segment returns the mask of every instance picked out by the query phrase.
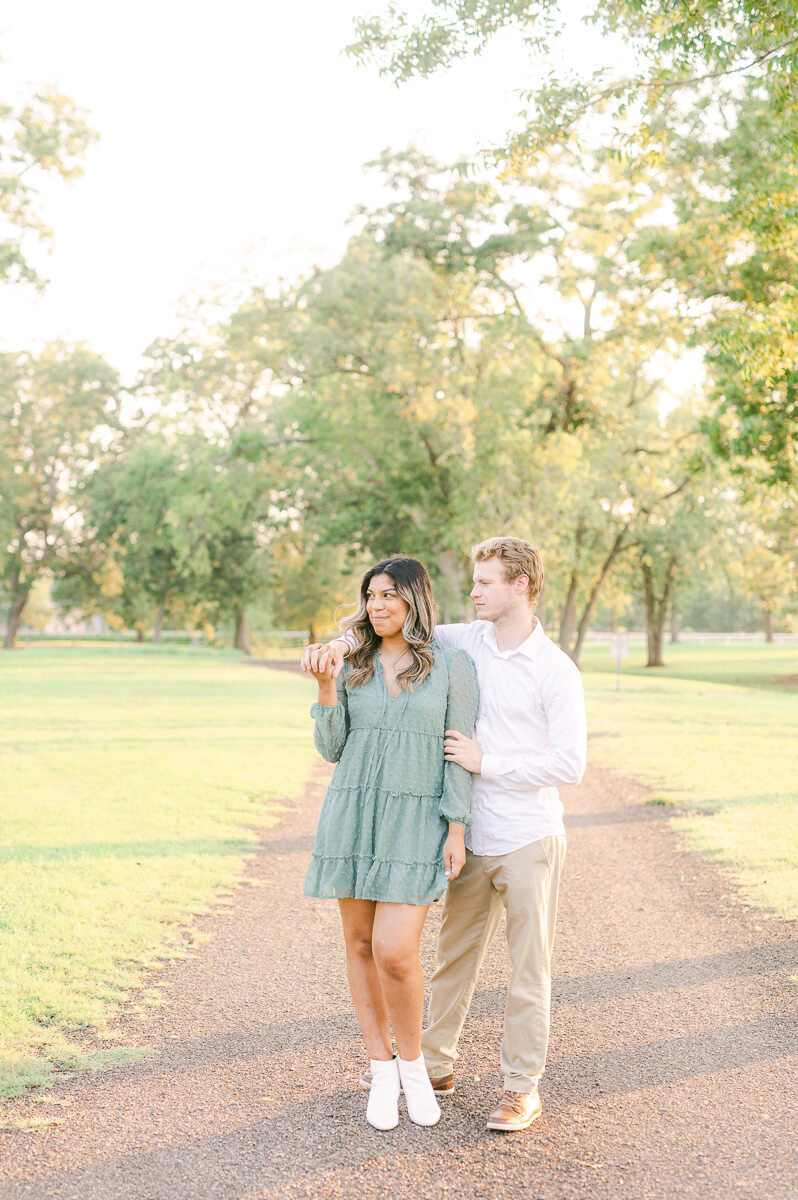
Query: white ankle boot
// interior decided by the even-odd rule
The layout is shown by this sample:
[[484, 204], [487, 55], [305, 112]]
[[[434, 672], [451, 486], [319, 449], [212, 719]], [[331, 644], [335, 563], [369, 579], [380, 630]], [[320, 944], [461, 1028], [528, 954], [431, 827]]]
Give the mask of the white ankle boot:
[[415, 1060], [409, 1061], [398, 1058], [398, 1071], [407, 1104], [408, 1115], [414, 1123], [424, 1126], [434, 1126], [440, 1120], [441, 1112], [428, 1076], [423, 1054]]
[[366, 1119], [375, 1129], [386, 1130], [394, 1128], [398, 1123], [398, 1099], [400, 1091], [400, 1079], [397, 1058], [389, 1060], [370, 1060], [372, 1082], [367, 1107]]

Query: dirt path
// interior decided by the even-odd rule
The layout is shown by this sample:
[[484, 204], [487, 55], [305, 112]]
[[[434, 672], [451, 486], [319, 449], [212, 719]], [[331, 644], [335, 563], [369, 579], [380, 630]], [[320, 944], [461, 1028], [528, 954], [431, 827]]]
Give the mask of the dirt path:
[[[326, 769], [293, 813], [267, 834], [249, 875], [259, 884], [238, 889], [233, 906], [201, 921], [213, 938], [195, 958], [168, 966], [169, 1004], [145, 1022], [122, 1022], [126, 1040], [153, 1048], [150, 1060], [63, 1081], [52, 1094], [63, 1124], [41, 1131], [0, 1133], [0, 1200], [248, 1200], [481, 1196], [546, 1200], [746, 1197], [773, 1200], [798, 1192], [794, 1126], [798, 1056], [795, 928], [732, 902], [718, 869], [679, 850], [661, 808], [646, 805], [644, 789], [594, 768], [583, 785], [566, 793], [569, 841], [556, 955], [553, 1037], [543, 1092], [544, 1116], [527, 1131], [514, 1135], [488, 1134], [483, 1123], [500, 1086], [497, 1061], [507, 963], [500, 934], [481, 977], [458, 1063], [458, 1089], [437, 1129], [423, 1131], [403, 1118], [397, 1130], [377, 1134], [364, 1121], [365, 1095], [356, 1087], [363, 1056], [344, 978], [336, 905], [299, 898]], [[41, 1116], [43, 1106], [26, 1099], [4, 1105], [3, 1118]], [[433, 962], [437, 912], [427, 925], [426, 968]]]

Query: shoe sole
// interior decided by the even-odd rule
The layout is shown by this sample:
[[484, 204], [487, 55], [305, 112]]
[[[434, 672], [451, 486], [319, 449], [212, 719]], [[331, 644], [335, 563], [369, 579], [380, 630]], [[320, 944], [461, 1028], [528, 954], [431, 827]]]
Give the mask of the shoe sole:
[[523, 1123], [511, 1124], [487, 1121], [486, 1128], [490, 1130], [502, 1132], [511, 1132], [520, 1131], [526, 1129], [537, 1119], [542, 1115], [542, 1107], [535, 1111], [531, 1117]]

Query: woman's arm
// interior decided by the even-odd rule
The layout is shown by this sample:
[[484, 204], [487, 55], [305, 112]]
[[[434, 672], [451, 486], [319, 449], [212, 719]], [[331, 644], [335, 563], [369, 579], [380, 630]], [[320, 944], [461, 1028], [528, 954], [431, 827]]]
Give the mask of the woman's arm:
[[311, 715], [315, 719], [314, 742], [319, 752], [327, 761], [335, 762], [339, 761], [347, 739], [349, 730], [349, 719], [345, 680], [343, 676], [335, 681], [333, 677], [333, 665], [330, 661], [322, 671], [310, 671], [318, 684], [318, 698], [311, 708]]
[[[445, 867], [455, 878], [465, 859], [463, 838], [466, 828], [471, 825], [471, 774], [463, 767], [447, 760], [444, 766], [444, 783], [440, 806], [440, 815], [449, 822], [449, 832], [444, 849]], [[449, 663], [449, 681], [445, 729], [457, 729], [468, 736], [472, 735], [477, 714], [479, 693], [476, 671], [473, 661], [464, 651], [456, 651]]]

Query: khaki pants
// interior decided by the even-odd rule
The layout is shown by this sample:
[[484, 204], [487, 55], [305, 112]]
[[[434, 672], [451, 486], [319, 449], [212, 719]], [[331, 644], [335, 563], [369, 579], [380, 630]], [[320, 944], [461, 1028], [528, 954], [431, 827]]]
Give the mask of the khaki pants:
[[550, 836], [502, 856], [478, 856], [468, 852], [462, 872], [448, 885], [438, 943], [438, 967], [432, 978], [428, 1023], [421, 1042], [427, 1066], [434, 1078], [450, 1072], [457, 1057], [457, 1046], [484, 956], [498, 927], [503, 906], [506, 911], [506, 931], [512, 967], [506, 1003], [501, 1062], [505, 1088], [519, 1092], [531, 1092], [544, 1072], [550, 1022], [551, 959], [554, 937], [559, 882], [566, 846], [565, 836]]

